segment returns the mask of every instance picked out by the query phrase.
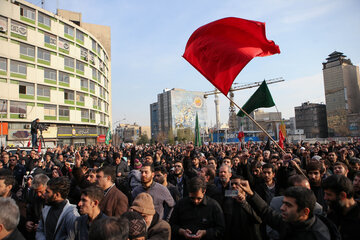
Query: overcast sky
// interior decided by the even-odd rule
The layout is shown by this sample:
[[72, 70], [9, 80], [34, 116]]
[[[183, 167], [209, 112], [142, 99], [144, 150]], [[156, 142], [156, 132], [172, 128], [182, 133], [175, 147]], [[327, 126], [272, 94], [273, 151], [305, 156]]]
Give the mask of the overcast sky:
[[[45, 9], [55, 13], [57, 6], [62, 9], [81, 12], [83, 21], [98, 24], [111, 26], [112, 62], [112, 106], [113, 122], [124, 119], [126, 123], [137, 123], [141, 125], [150, 125], [149, 104], [155, 102], [159, 93], [166, 88], [179, 88], [196, 91], [209, 91], [214, 89], [212, 85], [186, 61], [182, 57], [186, 43], [191, 34], [199, 27], [215, 20], [226, 17], [236, 17], [265, 22], [267, 38], [280, 46], [281, 54], [260, 58], [255, 58], [244, 68], [234, 82], [241, 84], [246, 84], [279, 77], [283, 77], [285, 82], [269, 85], [274, 101], [285, 118], [294, 117], [294, 107], [306, 101], [319, 103], [325, 101], [322, 71], [322, 64], [330, 53], [336, 50], [344, 53], [357, 66], [360, 62], [360, 1], [356, 0], [233, 0], [105, 0], [45, 0]], [[215, 115], [214, 96], [207, 98], [208, 116], [208, 125], [215, 124]], [[256, 89], [235, 92], [235, 100], [241, 107]], [[220, 97], [221, 122], [227, 122], [229, 102], [225, 97]], [[40, 6], [40, 0], [29, 1]], [[275, 111], [275, 108], [269, 108], [264, 111]]]

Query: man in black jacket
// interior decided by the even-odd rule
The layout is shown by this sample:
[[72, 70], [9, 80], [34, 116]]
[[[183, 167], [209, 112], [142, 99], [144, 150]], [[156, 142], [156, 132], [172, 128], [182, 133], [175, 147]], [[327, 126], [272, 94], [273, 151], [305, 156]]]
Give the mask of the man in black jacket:
[[94, 221], [108, 217], [100, 211], [99, 205], [100, 201], [104, 198], [103, 190], [99, 187], [95, 186], [90, 186], [82, 191], [81, 194], [80, 202], [78, 203], [79, 211], [82, 215], [75, 220], [74, 227], [70, 232], [69, 240], [70, 239], [83, 240], [87, 240], [89, 237], [89, 230]]
[[33, 121], [32, 121], [31, 125], [31, 129], [32, 143], [32, 147], [37, 147], [37, 131], [39, 126], [38, 125], [40, 121], [39, 118], [37, 118]]
[[243, 180], [241, 183], [241, 187], [248, 195], [247, 200], [265, 223], [279, 232], [280, 239], [290, 239], [325, 240], [330, 239], [330, 233], [328, 227], [318, 217], [314, 216], [313, 212], [316, 202], [316, 198], [313, 192], [309, 189], [302, 187], [290, 187], [285, 191], [283, 203], [281, 207], [281, 214], [276, 212], [266, 204], [266, 203], [258, 194], [253, 192], [250, 187], [248, 181]]

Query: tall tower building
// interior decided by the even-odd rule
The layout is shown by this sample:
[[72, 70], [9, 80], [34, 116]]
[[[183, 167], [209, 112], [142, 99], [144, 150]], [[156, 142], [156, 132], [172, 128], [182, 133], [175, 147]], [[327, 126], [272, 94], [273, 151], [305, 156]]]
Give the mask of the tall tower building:
[[331, 53], [323, 64], [324, 90], [325, 88], [326, 107], [329, 136], [351, 136], [356, 135], [360, 127], [360, 126], [356, 121], [357, 117], [360, 113], [360, 88], [359, 67], [352, 64], [350, 59], [347, 58], [343, 53], [335, 51], [336, 52]]

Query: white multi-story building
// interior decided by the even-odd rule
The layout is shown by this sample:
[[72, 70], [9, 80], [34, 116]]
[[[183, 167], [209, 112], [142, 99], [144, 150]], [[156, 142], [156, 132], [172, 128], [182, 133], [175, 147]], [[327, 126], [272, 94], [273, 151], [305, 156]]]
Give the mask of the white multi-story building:
[[110, 42], [110, 27], [81, 22], [81, 13], [60, 10], [55, 14], [22, 0], [16, 1], [0, 0], [0, 114], [2, 122], [2, 134], [9, 145], [21, 145], [28, 141], [31, 121], [37, 118], [42, 122], [50, 124], [49, 130], [44, 133], [46, 142], [56, 144], [95, 144], [98, 136], [105, 134], [111, 123], [111, 79]]

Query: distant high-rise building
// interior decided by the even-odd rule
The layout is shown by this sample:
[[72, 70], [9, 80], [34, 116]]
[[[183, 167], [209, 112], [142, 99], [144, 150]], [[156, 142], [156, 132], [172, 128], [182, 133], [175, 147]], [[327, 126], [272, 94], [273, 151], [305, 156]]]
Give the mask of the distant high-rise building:
[[329, 136], [353, 136], [358, 134], [360, 126], [355, 120], [359, 118], [360, 110], [360, 88], [359, 67], [352, 64], [350, 59], [347, 59], [343, 53], [335, 51], [329, 55], [329, 56], [323, 64], [324, 90], [325, 88], [326, 107], [328, 127]]
[[300, 106], [295, 108], [295, 114], [296, 128], [303, 129], [305, 134], [307, 138], [326, 138], [328, 135], [327, 123], [326, 114], [326, 104], [320, 104], [305, 102]]
[[205, 101], [203, 92], [188, 91], [181, 89], [174, 88], [172, 89], [165, 89], [162, 93], [158, 94], [157, 102], [150, 104], [151, 132], [152, 138], [157, 138], [160, 134], [166, 138], [169, 136], [170, 129], [176, 138], [179, 129], [193, 129], [195, 126], [195, 121], [196, 113], [198, 114], [200, 127], [202, 128], [206, 127], [207, 111], [206, 103]]

